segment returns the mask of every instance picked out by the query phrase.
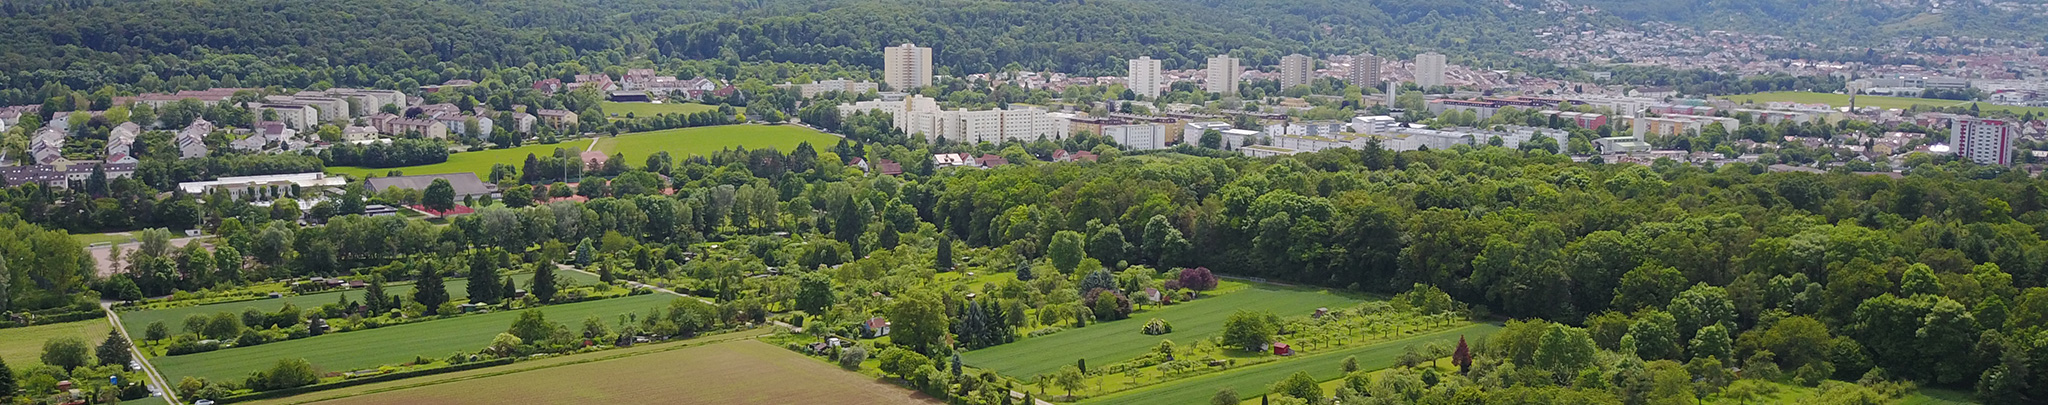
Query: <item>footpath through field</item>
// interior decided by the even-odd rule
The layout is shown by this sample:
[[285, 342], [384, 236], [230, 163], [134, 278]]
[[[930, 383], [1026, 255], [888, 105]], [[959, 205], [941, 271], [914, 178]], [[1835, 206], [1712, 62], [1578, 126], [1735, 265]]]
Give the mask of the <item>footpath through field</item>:
[[134, 363], [140, 366], [150, 379], [149, 383], [153, 392], [161, 394], [162, 398], [168, 403], [174, 405], [180, 404], [167, 381], [154, 367], [132, 341], [125, 329], [122, 328], [120, 318], [117, 312], [111, 309], [112, 302], [102, 300], [100, 304], [114, 330], [118, 332], [123, 339], [128, 340], [129, 351]]

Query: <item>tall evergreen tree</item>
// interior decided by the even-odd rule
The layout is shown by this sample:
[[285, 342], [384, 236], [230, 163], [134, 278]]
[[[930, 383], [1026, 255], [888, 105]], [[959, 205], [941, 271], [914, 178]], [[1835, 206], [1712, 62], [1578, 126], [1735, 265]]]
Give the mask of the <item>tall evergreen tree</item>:
[[469, 270], [467, 288], [469, 302], [498, 303], [500, 295], [496, 255], [505, 254], [501, 249], [494, 251], [482, 251], [471, 255], [469, 259]]
[[533, 274], [533, 278], [529, 285], [530, 291], [541, 303], [550, 303], [557, 291], [555, 276], [555, 267], [553, 263], [543, 262], [537, 265]]
[[941, 231], [936, 243], [938, 244], [935, 259], [935, 268], [939, 271], [950, 271], [954, 266], [952, 240], [950, 234]]
[[110, 330], [107, 337], [97, 349], [96, 353], [100, 366], [117, 365], [126, 368], [132, 359], [129, 341], [118, 332]]
[[435, 263], [428, 263], [420, 267], [418, 279], [415, 284], [415, 290], [413, 295], [414, 301], [419, 303], [425, 307], [425, 314], [432, 315], [438, 314], [440, 305], [449, 301], [450, 298], [445, 288], [443, 281]]
[[388, 310], [393, 306], [388, 295], [384, 292], [384, 279], [382, 274], [373, 274], [363, 296], [362, 300], [367, 312], [372, 316], [383, 313]]
[[595, 251], [592, 241], [588, 238], [583, 238], [576, 247], [575, 259], [578, 266], [581, 267], [589, 266], [594, 259]]

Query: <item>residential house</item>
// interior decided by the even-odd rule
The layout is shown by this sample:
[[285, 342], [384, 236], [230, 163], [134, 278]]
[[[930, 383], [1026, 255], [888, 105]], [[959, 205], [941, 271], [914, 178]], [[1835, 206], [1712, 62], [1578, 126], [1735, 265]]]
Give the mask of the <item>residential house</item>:
[[105, 149], [104, 160], [110, 163], [136, 163], [137, 159], [133, 156], [133, 146], [141, 131], [140, 126], [131, 122], [124, 122], [112, 129], [109, 134]]
[[182, 159], [194, 159], [207, 157], [209, 151], [204, 142], [204, 137], [213, 132], [215, 128], [213, 124], [203, 119], [195, 119], [192, 123], [178, 132], [174, 139]]
[[559, 129], [571, 124], [578, 122], [579, 117], [576, 113], [564, 110], [539, 109], [535, 113], [542, 123], [551, 127]]

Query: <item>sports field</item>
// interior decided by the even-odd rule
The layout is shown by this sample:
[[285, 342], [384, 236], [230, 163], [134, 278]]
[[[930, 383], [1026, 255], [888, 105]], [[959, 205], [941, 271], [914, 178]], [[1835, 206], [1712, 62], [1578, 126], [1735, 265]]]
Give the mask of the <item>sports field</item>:
[[[489, 344], [493, 337], [509, 328], [520, 311], [504, 311], [321, 336], [203, 353], [155, 358], [151, 361], [169, 381], [178, 381], [187, 376], [202, 377], [213, 380], [239, 380], [252, 372], [272, 366], [278, 359], [297, 357], [306, 359], [323, 371], [344, 371], [408, 362], [419, 356], [435, 359], [443, 359], [457, 352], [474, 352]], [[650, 308], [665, 306], [676, 297], [664, 294], [648, 294], [635, 296], [541, 307], [549, 321], [566, 324], [576, 324], [592, 314], [609, 321], [625, 313], [644, 313]]]
[[785, 153], [794, 149], [800, 143], [808, 141], [813, 147], [821, 150], [829, 148], [838, 142], [839, 138], [804, 127], [789, 125], [727, 125], [721, 126], [685, 128], [636, 133], [598, 139], [596, 149], [609, 155], [622, 153], [630, 166], [638, 167], [644, 164], [647, 156], [659, 151], [666, 151], [678, 161], [693, 155], [708, 156], [717, 151], [734, 147], [753, 149], [774, 148]]
[[[1824, 103], [1836, 108], [1849, 106], [1849, 96], [1844, 94], [1805, 92], [1767, 92], [1715, 97], [1742, 103], [1792, 102], [1803, 103]], [[1860, 95], [1856, 97], [1856, 105], [1860, 107], [1866, 106], [1899, 109], [1909, 109], [1916, 105], [1935, 107], [1967, 107], [1973, 102], [1952, 100]], [[1983, 102], [1976, 102], [1981, 111], [2009, 111], [2015, 114], [2030, 112], [2038, 114], [2048, 114], [2048, 108], [2007, 106], [1999, 105]]]
[[[249, 307], [273, 313], [289, 303], [303, 310], [337, 302], [342, 295], [351, 301], [361, 302], [363, 292], [358, 289], [289, 296], [281, 298], [190, 306], [120, 313], [122, 326], [134, 339], [141, 339], [150, 323], [160, 321], [170, 327], [173, 334], [182, 333], [182, 323], [185, 318], [194, 315], [211, 315], [223, 311], [239, 314]], [[446, 277], [443, 281], [452, 301], [466, 298], [467, 282], [466, 278]], [[413, 284], [386, 284], [385, 293], [395, 296], [409, 296], [413, 291]], [[579, 272], [556, 272], [576, 280], [577, 285], [586, 285], [596, 283], [597, 277]], [[530, 273], [514, 274], [513, 279], [522, 286], [530, 285]]]
[[1349, 356], [1356, 356], [1362, 370], [1374, 370], [1392, 366], [1395, 360], [1411, 345], [1419, 346], [1430, 342], [1447, 340], [1454, 343], [1461, 335], [1471, 340], [1494, 333], [1500, 326], [1489, 324], [1473, 324], [1467, 326], [1415, 336], [1394, 341], [1334, 351], [1183, 379], [1091, 400], [1084, 402], [1106, 404], [1173, 405], [1206, 403], [1219, 390], [1228, 386], [1246, 398], [1256, 398], [1272, 384], [1300, 371], [1306, 371], [1320, 381], [1342, 378], [1342, 360]]
[[0, 329], [0, 358], [9, 367], [15, 370], [23, 370], [41, 364], [40, 356], [45, 342], [59, 337], [76, 336], [85, 340], [88, 344], [96, 346], [105, 339], [112, 326], [105, 318], [95, 318], [81, 321], [14, 328]]
[[372, 168], [341, 166], [326, 167], [327, 173], [346, 174], [359, 181], [372, 174], [382, 176], [391, 171], [398, 170], [407, 175], [458, 173], [468, 172], [476, 174], [479, 179], [487, 179], [493, 164], [504, 163], [516, 166], [521, 165], [529, 154], [540, 156], [551, 156], [557, 148], [565, 148], [581, 152], [590, 142], [585, 139], [573, 139], [553, 144], [531, 144], [511, 149], [489, 149], [481, 151], [455, 153], [451, 154], [446, 162], [426, 165], [391, 168]]
[[937, 402], [903, 388], [854, 373], [843, 371], [823, 362], [758, 341], [743, 340], [622, 358], [366, 395], [317, 403], [341, 405], [360, 404], [809, 404], [932, 404]]
[[[1323, 292], [1288, 290], [1275, 287], [1253, 286], [1238, 291], [1135, 314], [1129, 319], [1095, 324], [1050, 335], [1022, 340], [962, 354], [964, 363], [978, 368], [994, 370], [1004, 375], [1026, 380], [1038, 374], [1053, 372], [1064, 366], [1075, 364], [1077, 359], [1086, 358], [1089, 364], [1106, 365], [1131, 359], [1154, 349], [1162, 339], [1186, 342], [1220, 335], [1226, 319], [1238, 310], [1269, 311], [1282, 316], [1308, 315], [1318, 307], [1343, 308], [1358, 304], [1360, 300]], [[1140, 333], [1143, 325], [1153, 317], [1169, 321], [1175, 329], [1171, 334], [1157, 336]]]
[[[699, 103], [638, 103], [602, 102], [600, 107], [609, 118], [618, 119], [624, 119], [629, 113], [636, 117], [646, 117], [672, 113], [687, 114], [705, 111], [717, 110], [717, 106]], [[736, 111], [744, 111], [744, 107], [734, 107]]]

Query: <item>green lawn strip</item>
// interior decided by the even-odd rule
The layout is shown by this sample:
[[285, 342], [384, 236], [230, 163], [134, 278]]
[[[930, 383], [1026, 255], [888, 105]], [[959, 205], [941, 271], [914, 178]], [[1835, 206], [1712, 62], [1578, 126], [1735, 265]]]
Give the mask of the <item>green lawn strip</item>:
[[[994, 370], [1006, 376], [1028, 380], [1035, 375], [1053, 372], [1064, 366], [1075, 364], [1078, 359], [1086, 358], [1089, 364], [1103, 366], [1137, 357], [1155, 348], [1162, 338], [1191, 343], [1195, 340], [1220, 335], [1226, 318], [1238, 310], [1271, 311], [1282, 316], [1308, 315], [1318, 307], [1344, 308], [1359, 304], [1361, 300], [1327, 292], [1300, 291], [1262, 286], [1251, 286], [1238, 291], [1133, 314], [1129, 319], [1102, 323], [964, 353], [963, 363], [982, 369]], [[1172, 334], [1154, 336], [1141, 333], [1142, 326], [1151, 318], [1165, 319], [1175, 327]]]
[[[473, 352], [489, 344], [494, 336], [507, 330], [520, 311], [502, 311], [300, 339], [254, 346], [178, 356], [160, 357], [152, 361], [169, 381], [178, 381], [187, 376], [202, 377], [213, 380], [239, 380], [252, 372], [270, 367], [279, 359], [297, 357], [306, 359], [323, 371], [347, 371], [408, 362], [419, 356], [440, 360], [457, 352]], [[541, 307], [550, 322], [576, 324], [592, 314], [612, 323], [620, 314], [644, 313], [651, 308], [665, 306], [676, 297], [664, 294], [648, 294], [635, 296]]]
[[764, 327], [720, 334], [588, 353], [582, 353], [514, 363], [509, 365], [449, 373], [314, 392], [296, 396], [250, 402], [254, 405], [271, 404], [298, 404], [325, 401], [358, 396], [518, 373], [664, 352], [716, 343], [755, 338], [774, 333], [775, 328]]
[[[1845, 94], [1806, 92], [1765, 92], [1715, 97], [1740, 103], [1753, 102], [1760, 104], [1770, 102], [1824, 103], [1836, 108], [1849, 106], [1849, 96]], [[1855, 98], [1857, 107], [1874, 107], [1904, 109], [1909, 109], [1916, 105], [1934, 107], [1966, 107], [1974, 102], [1969, 101], [1921, 98], [1859, 95]], [[1975, 102], [1981, 111], [2008, 111], [2014, 114], [2023, 114], [2031, 111], [2037, 114], [2048, 113], [2048, 108], [1997, 105], [1986, 102]]]
[[[699, 103], [643, 103], [601, 102], [600, 106], [609, 119], [625, 119], [629, 113], [636, 118], [652, 117], [661, 114], [689, 114], [704, 111], [716, 110], [718, 106]], [[734, 107], [735, 111], [743, 112], [745, 107]]]
[[502, 163], [520, 166], [529, 154], [540, 156], [551, 156], [557, 148], [571, 149], [579, 152], [590, 143], [588, 139], [570, 139], [554, 144], [531, 144], [519, 147], [506, 149], [489, 149], [481, 151], [455, 153], [451, 154], [446, 162], [426, 165], [389, 168], [376, 168], [341, 166], [331, 166], [326, 168], [326, 173], [345, 174], [358, 181], [372, 175], [381, 176], [393, 170], [401, 171], [406, 175], [415, 175], [457, 173], [474, 173], [480, 179], [487, 179], [493, 164]]
[[43, 346], [47, 341], [61, 337], [72, 336], [80, 337], [90, 344], [96, 346], [105, 338], [111, 328], [109, 322], [102, 317], [80, 321], [0, 329], [0, 358], [12, 369], [23, 370], [42, 364], [40, 358]]
[[721, 150], [742, 146], [748, 150], [773, 148], [786, 153], [795, 149], [800, 143], [808, 141], [813, 147], [822, 151], [836, 144], [840, 138], [803, 127], [791, 125], [726, 125], [720, 126], [684, 128], [625, 134], [614, 137], [600, 138], [595, 149], [610, 155], [623, 153], [626, 162], [635, 167], [644, 166], [647, 156], [665, 150], [678, 162], [692, 155], [709, 156]]
[[[337, 302], [337, 295], [345, 295], [347, 300], [360, 302], [363, 294], [362, 289], [351, 289], [300, 295], [288, 295], [281, 298], [199, 305], [128, 312], [121, 313], [122, 327], [134, 338], [141, 339], [150, 323], [160, 321], [165, 323], [173, 334], [183, 333], [183, 322], [186, 317], [194, 315], [211, 315], [223, 311], [238, 314], [251, 307], [265, 312], [274, 312], [289, 303], [303, 310]], [[467, 279], [449, 276], [443, 280], [452, 300], [459, 300], [467, 297]], [[395, 296], [409, 296], [414, 289], [410, 282], [401, 284], [388, 284], [385, 289], [386, 293]], [[578, 285], [596, 284], [598, 277], [575, 272], [556, 272], [575, 279]], [[530, 277], [515, 275], [514, 280], [522, 286], [530, 284]]]
[[122, 244], [134, 241], [132, 235], [125, 232], [119, 233], [83, 234], [72, 234], [71, 236], [80, 243], [84, 245], [89, 246], [100, 243]]
[[1156, 404], [1171, 405], [1205, 403], [1220, 389], [1228, 387], [1249, 398], [1255, 398], [1272, 384], [1300, 371], [1307, 371], [1320, 382], [1342, 377], [1341, 365], [1343, 358], [1356, 355], [1363, 370], [1374, 370], [1392, 366], [1396, 358], [1405, 352], [1406, 347], [1441, 340], [1454, 341], [1462, 335], [1469, 340], [1488, 335], [1501, 327], [1490, 324], [1474, 324], [1393, 341], [1301, 357], [1183, 379], [1085, 401], [1091, 403], [1120, 404]]

